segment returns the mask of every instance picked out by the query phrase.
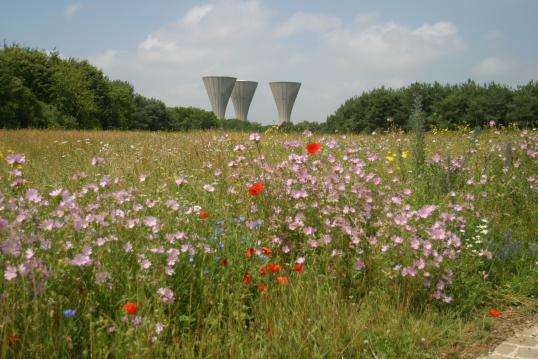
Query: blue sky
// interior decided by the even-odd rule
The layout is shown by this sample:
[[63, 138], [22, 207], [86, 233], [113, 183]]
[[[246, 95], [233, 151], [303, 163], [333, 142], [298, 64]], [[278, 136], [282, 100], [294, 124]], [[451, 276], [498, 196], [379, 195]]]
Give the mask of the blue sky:
[[[161, 99], [169, 106], [193, 106], [209, 109], [209, 103], [200, 76], [219, 74], [260, 81], [248, 118], [263, 123], [276, 123], [277, 115], [268, 85], [269, 81], [286, 80], [303, 82], [292, 116], [293, 121], [323, 121], [347, 98], [381, 85], [397, 87], [416, 81], [462, 82], [469, 78], [482, 82], [496, 81], [514, 86], [538, 79], [538, 25], [534, 18], [538, 12], [538, 0], [403, 1], [343, 0], [271, 0], [144, 1], [140, 0], [79, 1], [1, 0], [0, 5], [0, 38], [9, 43], [15, 42], [32, 47], [57, 50], [67, 57], [85, 58], [100, 68], [111, 78], [130, 81], [140, 94]], [[230, 102], [226, 115], [233, 118], [233, 108]]]

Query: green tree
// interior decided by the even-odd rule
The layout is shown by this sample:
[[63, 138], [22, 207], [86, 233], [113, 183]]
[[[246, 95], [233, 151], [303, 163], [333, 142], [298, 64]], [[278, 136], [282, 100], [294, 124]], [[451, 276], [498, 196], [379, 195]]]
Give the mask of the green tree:
[[35, 123], [35, 119], [41, 115], [41, 105], [31, 90], [24, 86], [23, 81], [19, 78], [12, 75], [4, 70], [0, 61], [0, 128], [21, 128], [32, 127]]
[[215, 113], [192, 107], [173, 107], [169, 109], [171, 120], [171, 124], [170, 129], [172, 130], [185, 131], [199, 129], [208, 129], [218, 127], [218, 118], [213, 114]]
[[79, 68], [73, 59], [68, 60], [60, 62], [54, 66], [54, 71], [52, 76], [51, 101], [62, 113], [69, 115], [76, 119], [79, 128], [91, 129], [102, 127], [97, 117], [97, 109], [95, 94], [92, 90], [92, 85], [83, 69]]

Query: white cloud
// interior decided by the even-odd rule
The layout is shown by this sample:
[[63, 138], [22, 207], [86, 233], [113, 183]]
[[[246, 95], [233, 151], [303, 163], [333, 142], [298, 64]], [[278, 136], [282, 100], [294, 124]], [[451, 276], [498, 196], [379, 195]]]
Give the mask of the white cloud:
[[511, 64], [507, 61], [495, 56], [491, 56], [483, 59], [477, 64], [473, 67], [472, 72], [475, 76], [482, 78], [488, 78], [489, 80], [493, 80], [499, 77], [505, 76], [512, 68]]
[[80, 3], [72, 3], [65, 7], [64, 11], [63, 13], [65, 17], [70, 18], [72, 17], [78, 12], [82, 9], [83, 5]]
[[[357, 14], [352, 22], [346, 22], [339, 17], [315, 13], [298, 12], [284, 19], [275, 19], [275, 14], [259, 0], [215, 0], [203, 5], [195, 6], [179, 17], [177, 21], [151, 33], [141, 40], [137, 48], [124, 51], [110, 50], [89, 59], [112, 77], [130, 81], [141, 94], [162, 99], [169, 105], [194, 106], [211, 109], [201, 79], [205, 75], [218, 74], [259, 81], [259, 85], [249, 113], [249, 119], [264, 123], [274, 123], [278, 115], [267, 82], [280, 80], [301, 81], [302, 85], [292, 116], [295, 121], [323, 121], [346, 99], [374, 86], [409, 83], [418, 79], [423, 73], [441, 63], [449, 61], [463, 52], [465, 45], [455, 24], [447, 21], [421, 25], [415, 28], [389, 21], [382, 21], [377, 13]], [[226, 116], [233, 117], [231, 101]]]
[[181, 18], [179, 23], [186, 26], [195, 25], [197, 24], [206, 16], [213, 10], [214, 6], [211, 4], [200, 6], [195, 6], [188, 11], [186, 15]]
[[317, 14], [298, 12], [293, 15], [283, 23], [277, 26], [275, 32], [275, 36], [289, 36], [297, 33], [306, 32], [312, 32], [323, 33], [341, 27], [341, 21], [338, 17], [321, 14]]
[[393, 22], [377, 22], [364, 26], [363, 22], [359, 28], [345, 28], [328, 34], [327, 40], [332, 51], [339, 53], [342, 58], [347, 58], [354, 63], [359, 63], [372, 69], [387, 71], [388, 70], [408, 70], [431, 64], [443, 58], [459, 54], [465, 48], [463, 40], [458, 34], [456, 26], [449, 22], [440, 22], [432, 24], [425, 24], [416, 29], [408, 28]]
[[93, 64], [99, 68], [104, 69], [110, 68], [114, 66], [115, 65], [119, 55], [126, 52], [124, 52], [116, 50], [109, 50], [105, 52], [88, 58], [89, 61]]

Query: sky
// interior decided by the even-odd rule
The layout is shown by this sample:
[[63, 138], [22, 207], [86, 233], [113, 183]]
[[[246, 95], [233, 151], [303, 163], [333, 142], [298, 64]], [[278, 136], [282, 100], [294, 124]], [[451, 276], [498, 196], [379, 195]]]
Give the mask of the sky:
[[[8, 44], [16, 43], [34, 48], [59, 51], [63, 56], [85, 59], [102, 70], [109, 78], [128, 81], [144, 96], [158, 98], [170, 106], [192, 106], [210, 110], [210, 105], [201, 77], [208, 75], [230, 76], [259, 82], [249, 113], [249, 120], [267, 124], [278, 123], [277, 111], [269, 87], [269, 81], [296, 81], [302, 83], [292, 114], [292, 121], [324, 121], [347, 99], [379, 86], [400, 87], [416, 82], [460, 83], [470, 79], [483, 83], [494, 81], [514, 86], [538, 79], [538, 23], [535, 19], [538, 9], [538, 0], [267, 0], [207, 0], [203, 1], [89, 0], [0, 0], [0, 38]], [[227, 118], [235, 117], [231, 100], [227, 109]]]

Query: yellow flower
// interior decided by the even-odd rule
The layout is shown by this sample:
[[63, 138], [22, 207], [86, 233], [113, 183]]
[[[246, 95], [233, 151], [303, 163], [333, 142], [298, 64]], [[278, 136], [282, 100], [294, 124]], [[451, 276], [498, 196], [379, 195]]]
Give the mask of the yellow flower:
[[394, 160], [394, 156], [392, 154], [388, 154], [390, 155], [386, 156], [386, 158], [388, 161], [392, 161]]
[[406, 159], [408, 156], [408, 151], [403, 151], [401, 155], [403, 159]]

